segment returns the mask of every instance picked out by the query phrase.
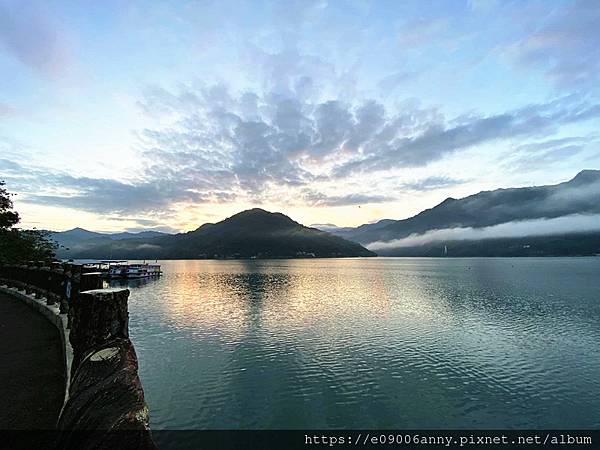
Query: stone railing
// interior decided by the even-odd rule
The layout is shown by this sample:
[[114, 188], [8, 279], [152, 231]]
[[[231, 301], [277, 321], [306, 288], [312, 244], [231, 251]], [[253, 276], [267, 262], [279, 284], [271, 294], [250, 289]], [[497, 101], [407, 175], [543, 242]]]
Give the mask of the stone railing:
[[56, 448], [67, 449], [110, 448], [135, 448], [141, 450], [156, 449], [149, 428], [149, 417], [142, 386], [138, 374], [138, 362], [134, 347], [129, 338], [128, 323], [128, 289], [102, 289], [101, 273], [86, 273], [82, 266], [67, 264], [55, 264], [51, 267], [31, 263], [23, 266], [0, 266], [0, 286], [5, 285], [1, 290], [20, 298], [44, 314], [59, 330], [64, 346], [63, 350], [65, 370], [65, 401], [59, 417]]
[[[100, 289], [103, 285], [99, 272], [86, 272], [82, 265], [54, 263], [50, 266], [45, 265], [44, 262], [31, 262], [26, 265], [6, 265], [0, 266], [0, 281], [13, 287], [23, 290], [28, 294], [34, 294], [36, 298], [45, 298], [47, 305], [59, 304], [61, 313], [67, 313], [72, 299], [76, 298], [79, 291]], [[67, 282], [71, 282], [71, 290], [67, 296]]]

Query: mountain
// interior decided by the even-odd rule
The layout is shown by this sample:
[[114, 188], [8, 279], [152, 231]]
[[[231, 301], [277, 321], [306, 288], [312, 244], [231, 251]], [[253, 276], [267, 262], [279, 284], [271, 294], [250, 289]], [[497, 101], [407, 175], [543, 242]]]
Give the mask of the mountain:
[[389, 219], [383, 219], [377, 222], [363, 225], [356, 228], [350, 227], [340, 227], [334, 224], [327, 223], [325, 224], [314, 224], [309, 226], [316, 228], [320, 230], [325, 231], [341, 236], [347, 235], [351, 235], [355, 230], [360, 229], [368, 229], [373, 230], [378, 229], [391, 223], [396, 221]]
[[114, 240], [129, 239], [146, 239], [161, 236], [167, 233], [153, 231], [144, 231], [135, 233], [129, 232], [125, 232], [110, 234], [110, 238]]
[[332, 233], [337, 232], [336, 234], [347, 230], [351, 230], [353, 228], [349, 227], [340, 227], [334, 224], [329, 223], [326, 223], [322, 224], [311, 224], [310, 227], [313, 228], [323, 231], [329, 232]]
[[501, 189], [485, 191], [460, 199], [448, 198], [436, 206], [405, 220], [386, 219], [354, 228], [345, 228], [327, 224], [305, 227], [282, 214], [255, 209], [242, 212], [215, 224], [205, 224], [191, 232], [171, 235], [154, 232], [107, 234], [92, 232], [78, 228], [53, 235], [65, 248], [58, 249], [57, 256], [64, 258], [181, 259], [186, 258], [251, 258], [358, 256], [374, 256], [363, 245], [383, 256], [514, 256], [589, 255], [600, 254], [600, 170], [584, 170], [569, 181], [554, 185]]
[[[337, 235], [375, 249], [379, 254], [396, 255], [427, 255], [430, 251], [439, 256], [441, 250], [439, 244], [432, 249], [430, 243], [412, 246], [410, 253], [405, 242], [400, 248], [393, 249], [393, 245], [386, 246], [384, 251], [378, 244], [382, 242], [394, 242], [412, 236], [430, 233], [434, 230], [449, 230], [465, 228], [482, 229], [503, 224], [513, 224], [544, 219], [553, 219], [578, 215], [587, 215], [592, 216], [600, 214], [600, 170], [584, 170], [569, 181], [555, 185], [502, 189], [481, 192], [461, 199], [448, 198], [436, 206], [407, 219], [394, 221], [385, 220], [351, 229], [332, 231]], [[583, 254], [592, 254], [600, 252], [599, 248], [590, 243], [590, 247]], [[469, 256], [482, 253], [481, 248], [470, 246]], [[460, 247], [465, 248], [465, 242], [483, 239], [469, 239], [464, 237], [455, 241], [462, 241]], [[452, 241], [451, 235], [447, 232], [444, 241]], [[505, 246], [514, 241], [501, 239]], [[573, 234], [563, 230], [562, 236]], [[552, 253], [552, 249], [546, 248], [546, 254]], [[570, 242], [575, 238], [571, 237], [565, 238]], [[497, 255], [498, 249], [490, 252]], [[564, 254], [564, 249], [558, 254]], [[485, 241], [491, 245], [491, 241]]]
[[73, 229], [62, 232], [50, 232], [54, 236], [61, 236], [65, 239], [76, 241], [74, 240], [82, 240], [96, 238], [101, 238], [107, 236], [107, 234], [89, 231], [78, 227]]
[[273, 213], [257, 208], [241, 212], [218, 223], [208, 223], [190, 232], [172, 235], [164, 235], [146, 238], [128, 238], [98, 242], [94, 245], [58, 253], [58, 257], [69, 258], [153, 259], [242, 258], [350, 257], [355, 256], [375, 256], [375, 254], [358, 244], [316, 229], [303, 226], [281, 213]]
[[49, 237], [58, 243], [62, 248], [58, 249], [57, 255], [62, 255], [66, 253], [68, 248], [70, 253], [76, 253], [102, 245], [109, 245], [113, 240], [132, 239], [147, 239], [165, 235], [165, 233], [154, 231], [143, 231], [138, 233], [124, 232], [114, 234], [94, 232], [77, 227], [73, 229], [61, 232], [48, 231]]
[[[361, 225], [355, 228], [350, 227], [333, 229], [332, 228], [331, 232], [341, 237], [358, 242], [362, 236], [368, 236], [372, 233], [376, 233], [377, 231], [382, 229], [398, 221], [390, 219], [383, 219], [376, 222]], [[367, 239], [365, 243], [373, 242]]]

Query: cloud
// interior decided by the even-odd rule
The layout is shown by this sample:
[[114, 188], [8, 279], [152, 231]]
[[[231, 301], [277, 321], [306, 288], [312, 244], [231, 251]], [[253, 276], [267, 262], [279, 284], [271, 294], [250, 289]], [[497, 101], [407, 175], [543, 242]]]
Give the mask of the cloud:
[[[13, 176], [29, 202], [75, 208], [98, 213], [139, 213], [164, 211], [179, 203], [207, 204], [240, 201], [252, 202], [281, 201], [281, 192], [315, 206], [341, 206], [394, 201], [394, 197], [367, 192], [359, 178], [373, 175], [373, 189], [386, 177], [377, 173], [402, 168], [424, 167], [453, 153], [498, 140], [526, 139], [551, 135], [565, 125], [600, 117], [600, 106], [574, 95], [492, 116], [473, 115], [447, 118], [435, 108], [424, 107], [415, 102], [404, 102], [393, 111], [374, 99], [351, 102], [339, 100], [317, 100], [294, 93], [287, 95], [272, 92], [232, 91], [225, 84], [207, 85], [199, 83], [193, 87], [184, 85], [174, 92], [157, 87], [149, 88], [139, 103], [141, 109], [160, 124], [139, 131], [139, 148], [144, 166], [140, 173], [126, 181], [88, 178], [31, 166], [23, 162], [20, 170], [13, 159], [2, 162], [8, 171], [19, 172]], [[463, 182], [449, 177], [434, 176], [425, 179], [395, 185], [399, 189], [418, 191], [444, 188]], [[347, 182], [353, 189], [340, 196], [338, 184]]]
[[468, 0], [469, 7], [474, 11], [479, 12], [486, 12], [492, 10], [497, 6], [498, 0]]
[[10, 106], [4, 103], [0, 102], [0, 119], [8, 118], [13, 116], [16, 114], [16, 110]]
[[310, 224], [309, 227], [314, 228], [316, 228], [323, 231], [336, 230], [340, 228], [336, 225], [331, 223], [326, 223], [322, 224], [317, 223], [313, 224]]
[[542, 70], [550, 80], [560, 87], [577, 88], [592, 86], [598, 83], [600, 70], [600, 30], [597, 25], [600, 21], [600, 4], [595, 0], [581, 0], [566, 3], [564, 8], [559, 8], [539, 29], [509, 47], [508, 53], [517, 64], [528, 68], [532, 67]]
[[430, 176], [432, 177], [427, 177], [420, 180], [400, 184], [398, 188], [414, 191], [425, 191], [438, 189], [450, 187], [465, 183], [465, 180], [460, 180], [445, 176]]
[[74, 177], [67, 175], [56, 175], [52, 181], [61, 189], [70, 189], [76, 193], [57, 195], [27, 193], [25, 200], [32, 203], [61, 206], [99, 213], [120, 213], [159, 212], [168, 209], [176, 203], [185, 202], [200, 204], [205, 203], [216, 203], [229, 198], [229, 194], [218, 191], [197, 192], [191, 189], [187, 189], [185, 184], [179, 184], [164, 180], [158, 180], [154, 182], [143, 182], [136, 184], [131, 184], [109, 179], [95, 179], [83, 177]]
[[503, 165], [508, 168], [515, 171], [522, 171], [546, 166], [552, 164], [564, 163], [567, 159], [580, 153], [592, 142], [591, 138], [574, 137], [569, 138], [555, 139], [521, 145], [515, 148], [508, 160], [504, 161]]
[[429, 19], [421, 18], [422, 19], [413, 20], [406, 23], [402, 26], [398, 39], [398, 44], [401, 49], [408, 50], [418, 47], [430, 42], [448, 29], [448, 21], [442, 18]]
[[354, 194], [342, 195], [328, 195], [310, 190], [306, 190], [303, 192], [302, 199], [307, 205], [318, 207], [345, 206], [390, 202], [395, 200], [395, 198], [390, 196], [382, 195]]
[[22, 171], [23, 167], [19, 164], [13, 161], [7, 159], [1, 158], [0, 159], [0, 169], [3, 173], [7, 174], [12, 173], [18, 173]]
[[424, 210], [415, 216], [375, 229], [359, 231], [354, 235], [362, 244], [377, 241], [386, 242], [403, 239], [416, 234], [420, 235], [425, 234], [426, 239], [430, 239], [430, 232], [445, 229], [481, 229], [511, 222], [523, 223], [527, 221], [543, 220], [575, 215], [600, 216], [600, 170], [583, 170], [569, 181], [554, 185], [500, 189], [485, 191], [460, 199], [448, 198], [433, 208]]
[[165, 225], [150, 226], [140, 225], [141, 226], [129, 227], [124, 229], [125, 232], [134, 233], [139, 233], [149, 231], [154, 231], [169, 234], [175, 234], [180, 232], [181, 230]]
[[583, 171], [570, 181], [551, 186], [542, 186], [523, 188], [498, 189], [493, 191], [486, 191], [458, 200], [452, 200], [445, 206], [460, 217], [463, 225], [474, 225], [479, 226], [499, 224], [511, 220], [523, 220], [537, 218], [552, 218], [580, 213], [591, 214], [600, 214], [600, 203], [597, 199], [600, 195], [600, 182], [599, 171]]
[[[287, 187], [291, 189], [300, 189], [316, 182], [323, 182], [340, 176], [329, 169], [340, 161], [348, 161], [368, 155], [375, 156], [401, 135], [408, 136], [433, 126], [441, 120], [437, 111], [406, 102], [400, 112], [390, 115], [382, 104], [371, 98], [355, 105], [338, 100], [315, 101], [271, 93], [244, 92], [236, 95], [223, 88], [203, 86], [199, 88], [183, 87], [177, 94], [155, 88], [139, 103], [143, 110], [152, 114], [165, 114], [173, 119], [172, 126], [146, 130], [142, 133], [147, 159], [154, 162], [147, 172], [158, 178], [173, 178], [203, 184], [219, 173], [230, 189], [254, 199], [269, 198], [271, 188]], [[344, 205], [390, 201], [392, 197], [355, 192], [343, 196], [329, 193], [305, 191], [302, 196], [309, 204], [328, 205]], [[420, 187], [425, 189], [437, 188], [455, 184], [452, 180], [439, 178], [422, 181]], [[420, 188], [417, 184], [406, 184], [407, 188], [414, 190]]]
[[54, 76], [61, 74], [69, 63], [70, 59], [69, 51], [58, 26], [50, 20], [51, 13], [48, 9], [48, 5], [43, 3], [2, 0], [0, 4], [0, 46], [24, 64], [43, 74]]
[[389, 95], [397, 88], [403, 84], [415, 78], [417, 74], [415, 72], [405, 71], [400, 71], [384, 77], [377, 84], [377, 86], [382, 95], [385, 96]]
[[130, 217], [121, 215], [117, 217], [111, 217], [111, 221], [122, 222], [125, 224], [129, 224], [134, 223], [134, 226], [126, 226], [124, 231], [132, 233], [137, 233], [145, 231], [155, 231], [172, 234], [179, 232], [180, 231], [176, 229], [164, 224], [160, 217], [151, 218], [139, 217]]
[[143, 244], [137, 245], [135, 248], [138, 250], [160, 250], [162, 247], [159, 245], [145, 243]]
[[413, 247], [425, 245], [434, 242], [465, 240], [477, 240], [499, 238], [518, 238], [530, 236], [543, 236], [567, 233], [579, 233], [600, 231], [600, 215], [571, 215], [550, 219], [543, 219], [509, 222], [483, 228], [461, 227], [430, 230], [422, 234], [412, 234], [405, 238], [384, 242], [379, 241], [368, 244], [367, 248], [373, 251], [405, 247]]
[[346, 178], [358, 174], [401, 168], [423, 167], [452, 153], [497, 140], [525, 139], [542, 135], [550, 135], [565, 125], [600, 117], [600, 106], [576, 96], [563, 97], [547, 103], [534, 105], [492, 116], [472, 116], [447, 119], [434, 108], [424, 108], [408, 103], [402, 104], [397, 112], [390, 114], [382, 104], [372, 98], [356, 104], [335, 100], [319, 102], [293, 96], [247, 92], [233, 96], [227, 89], [205, 86], [198, 89], [183, 87], [178, 94], [156, 89], [141, 102], [142, 108], [155, 114], [165, 113], [177, 118], [174, 127], [143, 131], [152, 156], [162, 163], [156, 165], [182, 168], [180, 175], [197, 170], [208, 175], [214, 171], [230, 175], [241, 190], [252, 195], [265, 191], [268, 185], [302, 186], [315, 180]]
[[262, 92], [274, 93], [279, 96], [295, 97], [300, 100], [313, 99], [317, 98], [322, 88], [315, 80], [324, 80], [331, 81], [337, 78], [339, 83], [341, 77], [333, 64], [317, 56], [303, 54], [294, 46], [290, 46], [278, 52], [270, 53], [253, 46], [249, 46], [244, 54], [247, 66], [258, 72]]
[[380, 134], [372, 139], [380, 145], [372, 145], [367, 141], [366, 151], [361, 152], [356, 158], [339, 165], [334, 169], [334, 176], [342, 178], [352, 174], [386, 170], [402, 167], [407, 168], [424, 166], [445, 156], [461, 150], [499, 140], [523, 139], [543, 135], [551, 135], [562, 126], [600, 117], [600, 104], [589, 103], [577, 96], [572, 95], [541, 104], [535, 104], [501, 114], [489, 116], [471, 116], [448, 121], [441, 117], [431, 120], [420, 118], [416, 120], [413, 135], [406, 135], [405, 129], [397, 124], [401, 117], [385, 122], [386, 132], [385, 139], [380, 139]]
[[547, 211], [560, 211], [578, 208], [583, 211], [600, 211], [600, 203], [598, 200], [600, 197], [600, 179], [598, 170], [584, 170], [577, 175], [574, 179], [569, 182], [560, 184], [558, 189], [554, 189], [547, 198], [540, 206], [540, 208], [546, 208]]
[[139, 179], [126, 183], [112, 179], [78, 177], [66, 173], [33, 166], [28, 166], [4, 159], [0, 159], [0, 167], [12, 189], [16, 189], [22, 193], [22, 200], [29, 203], [72, 208], [97, 213], [144, 213], [151, 212], [158, 213], [167, 211], [175, 204], [180, 202], [203, 203], [221, 202], [231, 199], [230, 193], [208, 188], [201, 192], [194, 189], [184, 180], [177, 182], [171, 178], [155, 179], [157, 180]]

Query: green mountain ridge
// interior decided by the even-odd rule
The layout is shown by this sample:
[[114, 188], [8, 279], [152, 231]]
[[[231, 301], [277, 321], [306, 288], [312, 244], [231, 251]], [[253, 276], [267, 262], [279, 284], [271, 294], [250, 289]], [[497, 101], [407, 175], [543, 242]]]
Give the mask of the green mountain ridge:
[[[477, 229], [506, 223], [540, 219], [549, 219], [578, 214], [587, 215], [600, 215], [600, 170], [582, 170], [571, 180], [554, 185], [499, 189], [491, 191], [484, 191], [459, 199], [449, 197], [433, 208], [427, 209], [408, 219], [398, 220], [385, 219], [376, 223], [362, 225], [357, 228], [332, 230], [335, 235], [366, 245], [375, 242], [387, 242], [425, 233], [432, 230], [437, 230], [468, 227]], [[406, 254], [406, 249], [395, 251], [388, 250], [378, 253], [398, 256]], [[586, 254], [595, 250], [591, 249]]]
[[[73, 248], [60, 248], [56, 256], [63, 258], [136, 259], [200, 259], [231, 258], [283, 258], [375, 256], [374, 252], [369, 251], [360, 245], [323, 231], [303, 226], [281, 213], [273, 213], [256, 208], [241, 212], [216, 224], [208, 223], [190, 232], [171, 235], [162, 235], [149, 238], [135, 238], [99, 241], [94, 238], [90, 241], [83, 241]], [[55, 239], [62, 245], [60, 233], [54, 233]]]
[[[78, 229], [53, 234], [54, 238], [66, 248], [59, 249], [58, 256], [64, 258], [148, 259], [221, 258], [274, 258], [375, 256], [364, 247], [376, 242], [387, 243], [432, 231], [461, 228], [477, 230], [495, 226], [580, 215], [592, 218], [600, 217], [600, 170], [584, 170], [568, 181], [554, 185], [501, 189], [485, 191], [459, 199], [450, 197], [436, 206], [405, 220], [387, 219], [353, 228], [324, 224], [324, 230], [303, 226], [281, 213], [273, 213], [257, 208], [241, 212], [218, 223], [207, 223], [190, 232], [171, 235], [152, 232], [109, 235]], [[600, 218], [597, 232], [593, 229], [582, 232], [567, 229], [557, 232], [524, 236], [475, 238], [452, 239], [451, 235], [414, 246], [373, 245], [373, 249], [381, 256], [556, 256], [593, 255], [600, 254]]]

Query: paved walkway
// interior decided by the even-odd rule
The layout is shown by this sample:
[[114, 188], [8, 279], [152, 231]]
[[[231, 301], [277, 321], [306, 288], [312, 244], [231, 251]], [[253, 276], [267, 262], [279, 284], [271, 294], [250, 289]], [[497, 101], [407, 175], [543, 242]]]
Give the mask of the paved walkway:
[[60, 336], [57, 330], [47, 319], [19, 300], [7, 295], [0, 293], [0, 429], [54, 429], [64, 399], [64, 379]]

